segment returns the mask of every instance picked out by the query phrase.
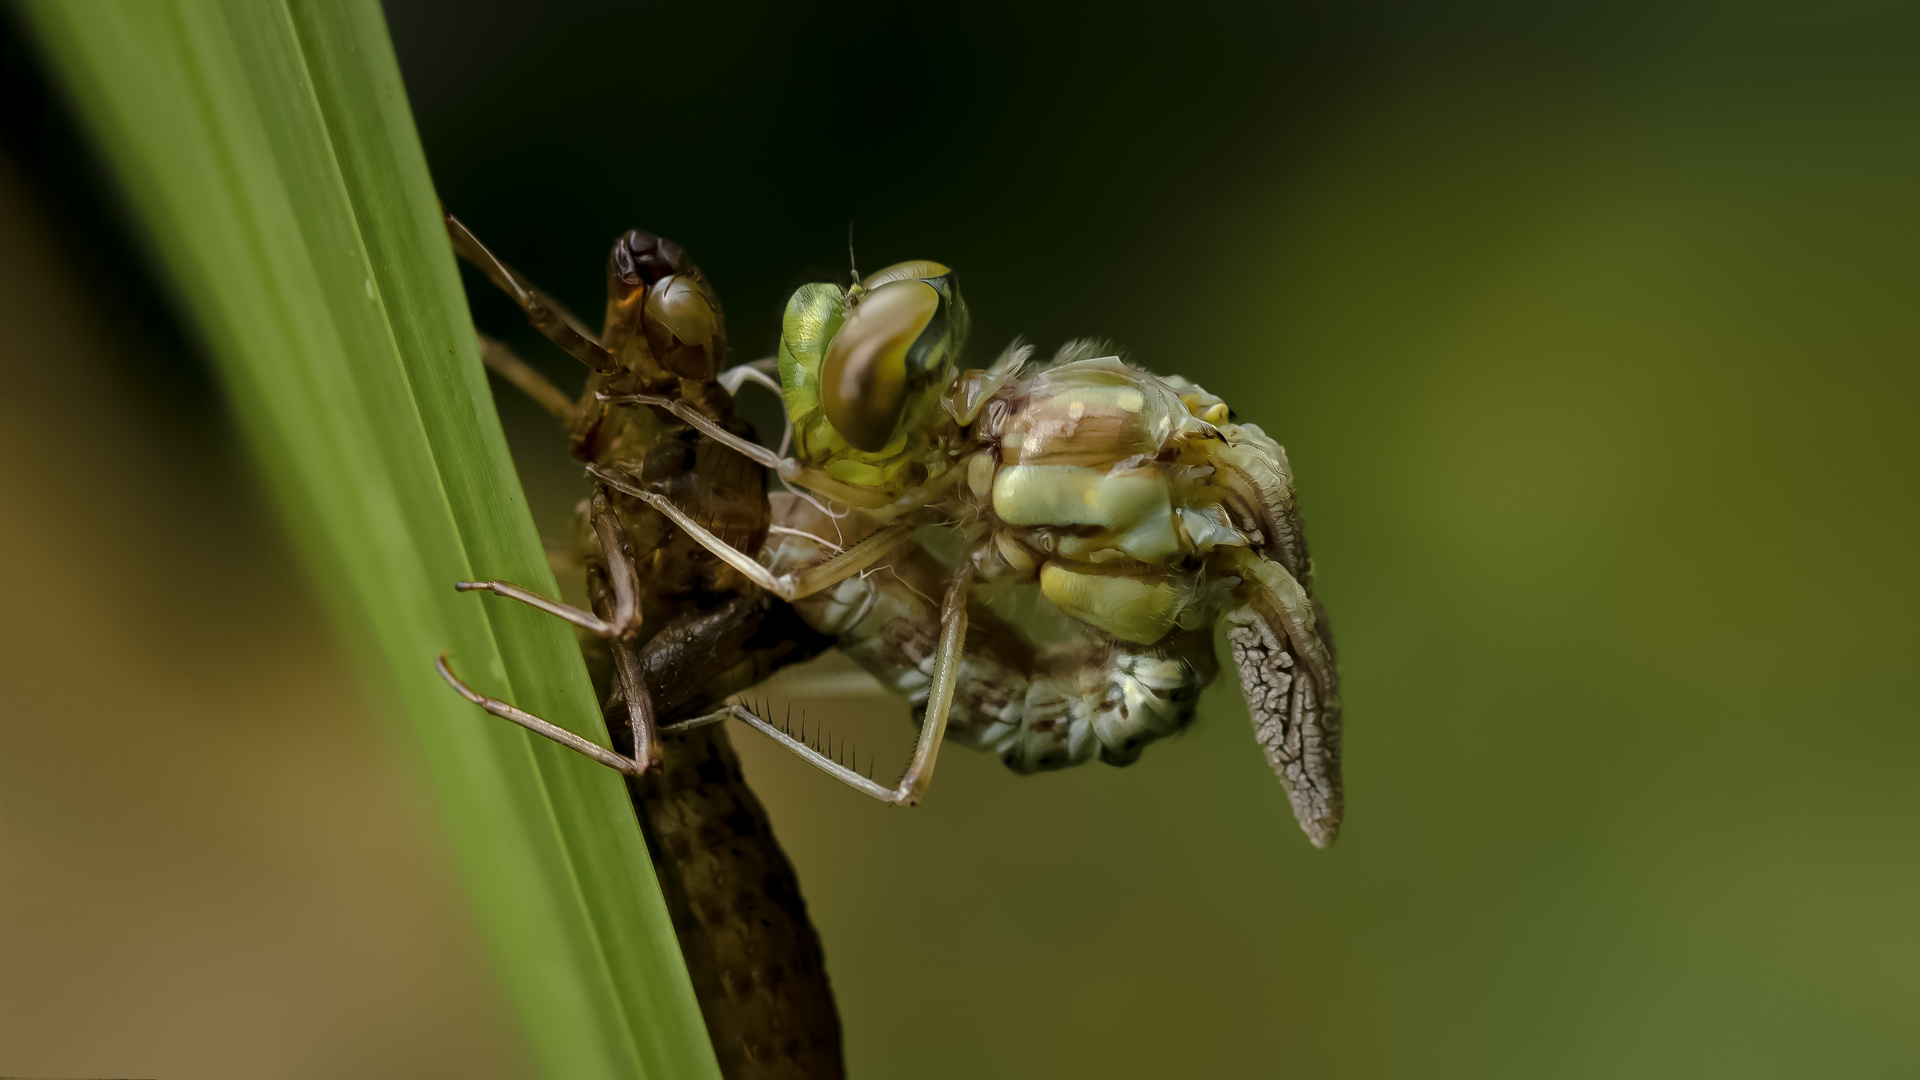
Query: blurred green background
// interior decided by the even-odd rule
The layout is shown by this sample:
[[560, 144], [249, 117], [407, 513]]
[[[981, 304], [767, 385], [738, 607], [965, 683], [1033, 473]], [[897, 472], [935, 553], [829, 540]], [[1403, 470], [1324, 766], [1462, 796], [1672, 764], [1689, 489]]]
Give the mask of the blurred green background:
[[[1913, 468], [1920, 454], [1920, 9], [1887, 2], [1088, 8], [391, 3], [387, 10], [442, 197], [499, 253], [581, 311], [598, 312], [610, 239], [636, 225], [687, 244], [726, 298], [737, 359], [770, 352], [784, 295], [802, 279], [843, 275], [850, 218], [863, 267], [928, 256], [960, 268], [982, 363], [1010, 337], [1109, 336], [1146, 368], [1192, 376], [1284, 442], [1292, 458], [1345, 676], [1349, 822], [1333, 851], [1308, 847], [1253, 742], [1230, 676], [1209, 692], [1193, 731], [1138, 764], [1021, 779], [984, 756], [949, 752], [925, 807], [889, 812], [737, 734], [824, 935], [856, 1077], [1914, 1076], [1920, 1062], [1920, 712]], [[19, 46], [9, 39], [0, 309], [0, 555], [17, 580], [0, 604], [0, 1073], [521, 1076], [526, 1066], [481, 962], [401, 741], [365, 713], [192, 354]], [[583, 487], [550, 420], [506, 391], [499, 395], [541, 526], [554, 536]], [[572, 386], [580, 376], [478, 286], [475, 317]], [[860, 731], [884, 730], [905, 757], [904, 705], [851, 698], [808, 703]]]

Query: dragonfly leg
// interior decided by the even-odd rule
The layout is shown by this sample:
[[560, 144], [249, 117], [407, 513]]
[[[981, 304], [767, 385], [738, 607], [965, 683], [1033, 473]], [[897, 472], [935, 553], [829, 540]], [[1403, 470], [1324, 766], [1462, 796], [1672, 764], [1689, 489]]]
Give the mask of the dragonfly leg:
[[588, 473], [608, 486], [645, 502], [674, 522], [682, 531], [764, 589], [789, 602], [822, 591], [870, 567], [913, 540], [914, 525], [902, 522], [881, 528], [845, 550], [821, 562], [786, 573], [776, 574], [750, 555], [724, 541], [665, 498], [600, 471], [596, 466], [588, 465]]
[[483, 333], [477, 333], [481, 357], [486, 367], [498, 374], [537, 402], [569, 428], [575, 423], [577, 413], [575, 401], [512, 351], [506, 344]]
[[[461, 681], [452, 671], [444, 655], [435, 659], [435, 669], [448, 684], [463, 697], [491, 714], [507, 720], [582, 754], [602, 764], [628, 775], [639, 775], [645, 768], [638, 756], [632, 760], [555, 724], [505, 702], [479, 694]], [[657, 747], [657, 739], [649, 739], [649, 744]]]
[[634, 750], [632, 757], [622, 756], [510, 704], [480, 695], [457, 680], [443, 658], [436, 661], [436, 669], [457, 692], [492, 714], [515, 723], [629, 775], [640, 775], [661, 761], [652, 698], [642, 673], [644, 669], [630, 637], [640, 626], [636, 571], [628, 554], [619, 522], [602, 491], [596, 491], [591, 514], [596, 537], [605, 555], [614, 596], [610, 618], [551, 600], [505, 581], [455, 583], [460, 591], [486, 591], [525, 603], [611, 640], [616, 675], [627, 712]]
[[610, 373], [618, 369], [617, 361], [592, 334], [560, 305], [496, 257], [453, 214], [443, 212], [455, 253], [484, 272], [495, 285], [515, 300], [534, 327], [560, 347], [596, 371]]
[[753, 381], [769, 389], [777, 396], [782, 397], [782, 413], [785, 425], [780, 445], [775, 454], [783, 461], [792, 441], [793, 431], [792, 418], [785, 413], [782, 385], [772, 373], [777, 371], [778, 357], [770, 357], [734, 366], [721, 373], [718, 380], [722, 387], [737, 398], [740, 388], [748, 381]]
[[772, 471], [789, 485], [805, 488], [834, 501], [869, 509], [877, 509], [888, 505], [891, 500], [884, 492], [851, 484], [833, 477], [821, 470], [784, 455], [792, 434], [790, 418], [782, 443], [782, 450], [777, 452], [731, 432], [682, 400], [651, 394], [600, 394], [598, 400], [610, 404], [644, 405], [661, 408], [708, 437]]
[[592, 612], [547, 598], [515, 584], [501, 580], [455, 582], [457, 591], [482, 591], [518, 601], [565, 620], [593, 634], [617, 640], [629, 638], [640, 627], [641, 615], [637, 597], [637, 572], [627, 551], [623, 532], [617, 516], [607, 501], [604, 490], [597, 490], [592, 503], [592, 522], [596, 538], [606, 558], [608, 574], [614, 593], [614, 611], [609, 619]]
[[613, 641], [613, 656], [620, 701], [624, 704], [633, 747], [631, 756], [606, 748], [510, 704], [478, 694], [455, 677], [443, 656], [436, 661], [436, 670], [461, 696], [488, 711], [626, 774], [638, 776], [656, 767], [662, 759], [660, 733], [682, 731], [726, 718], [728, 711], [661, 727], [654, 717], [715, 700], [758, 682], [780, 665], [799, 661], [831, 647], [832, 640], [812, 630], [786, 605], [775, 605], [761, 597], [735, 597], [713, 611], [688, 614], [664, 627], [642, 647], [628, 641]]
[[905, 806], [918, 804], [931, 782], [936, 756], [944, 738], [960, 671], [968, 618], [967, 612], [971, 570], [970, 562], [962, 561], [943, 603], [941, 618], [941, 631], [927, 705], [914, 755], [898, 786]]
[[964, 562], [944, 598], [941, 615], [941, 633], [935, 655], [932, 683], [913, 757], [898, 783], [889, 788], [850, 768], [742, 706], [730, 705], [698, 717], [664, 726], [663, 732], [677, 732], [732, 718], [746, 723], [810, 764], [868, 796], [892, 805], [913, 806], [920, 802], [930, 785], [938, 752], [943, 742], [960, 672], [968, 619], [967, 606], [971, 570]]
[[732, 449], [758, 464], [778, 472], [787, 460], [776, 452], [730, 431], [682, 400], [651, 394], [601, 394], [598, 399], [610, 404], [658, 406], [715, 441]]
[[653, 695], [643, 675], [643, 666], [632, 643], [627, 641], [616, 641], [613, 650], [616, 676], [620, 684], [622, 697], [626, 706], [633, 747], [632, 761], [638, 766], [637, 774], [657, 766], [661, 760], [661, 747], [658, 728], [655, 720]]

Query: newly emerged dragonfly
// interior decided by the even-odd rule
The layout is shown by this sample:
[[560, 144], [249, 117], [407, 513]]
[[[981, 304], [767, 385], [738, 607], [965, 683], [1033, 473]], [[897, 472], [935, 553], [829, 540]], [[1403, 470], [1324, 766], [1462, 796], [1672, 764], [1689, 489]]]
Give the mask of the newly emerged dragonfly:
[[[546, 406], [568, 430], [574, 455], [619, 483], [597, 483], [576, 516], [572, 553], [585, 566], [591, 611], [575, 608], [503, 581], [458, 583], [462, 590], [487, 591], [525, 602], [576, 624], [605, 703], [616, 752], [466, 688], [445, 656], [437, 664], [444, 678], [474, 703], [624, 771], [722, 1072], [732, 1080], [843, 1076], [839, 1024], [817, 935], [807, 916], [797, 881], [720, 725], [675, 723], [676, 718], [706, 714], [728, 696], [761, 681], [777, 667], [816, 654], [832, 643], [642, 500], [622, 491], [643, 484], [650, 496], [669, 499], [705, 538], [750, 547], [762, 544], [771, 526], [764, 468], [701, 434], [707, 428], [745, 439], [751, 431], [733, 416], [731, 393], [752, 369], [724, 374], [725, 330], [719, 301], [683, 248], [645, 232], [629, 232], [615, 243], [609, 263], [606, 327], [596, 336], [488, 251], [460, 222], [447, 216], [455, 250], [518, 302], [536, 328], [593, 370], [582, 397], [572, 400], [497, 342], [481, 337], [486, 364]], [[702, 429], [652, 409], [606, 400], [639, 392], [666, 393], [701, 418]]]
[[[1257, 735], [1311, 843], [1324, 847], [1336, 838], [1342, 814], [1338, 677], [1324, 610], [1312, 595], [1311, 569], [1285, 452], [1256, 425], [1237, 423], [1224, 401], [1179, 377], [1160, 378], [1077, 342], [1028, 375], [1029, 348], [1015, 344], [987, 371], [958, 368], [969, 319], [953, 273], [939, 263], [901, 262], [844, 289], [824, 282], [801, 287], [785, 309], [778, 365], [794, 456], [774, 452], [717, 423], [695, 401], [661, 391], [602, 392], [602, 403], [657, 408], [766, 468], [808, 498], [781, 500], [778, 539], [758, 552], [710, 529], [672, 498], [597, 464], [588, 469], [603, 486], [642, 501], [766, 592], [789, 602], [879, 679], [917, 702], [921, 733], [900, 782], [884, 786], [736, 707], [732, 710], [834, 777], [882, 801], [912, 806], [925, 794], [945, 735], [996, 753], [1018, 772], [1052, 769], [1091, 760], [1130, 764], [1146, 744], [1182, 729], [1215, 671], [1211, 630], [1222, 617]], [[1033, 588], [1042, 607], [1059, 615], [1051, 640], [1037, 641], [984, 608], [974, 584]], [[958, 533], [959, 558], [949, 567], [926, 552], [920, 532], [929, 525]]]

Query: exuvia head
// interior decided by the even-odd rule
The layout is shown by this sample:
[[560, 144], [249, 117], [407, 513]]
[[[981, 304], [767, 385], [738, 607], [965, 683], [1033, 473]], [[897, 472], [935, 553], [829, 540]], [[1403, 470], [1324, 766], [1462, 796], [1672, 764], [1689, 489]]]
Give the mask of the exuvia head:
[[608, 261], [610, 311], [607, 345], [629, 366], [640, 362], [622, 349], [641, 330], [651, 357], [676, 377], [709, 379], [725, 356], [724, 325], [719, 302], [684, 247], [644, 230], [630, 230], [615, 242]]
[[609, 273], [625, 286], [651, 286], [666, 276], [688, 272], [696, 269], [685, 249], [675, 242], [638, 229], [629, 231], [614, 244], [609, 263]]
[[843, 317], [829, 342], [820, 369], [821, 407], [828, 421], [851, 447], [870, 453], [886, 448], [910, 414], [913, 401], [944, 385], [952, 373], [967, 331], [967, 313], [952, 270], [936, 262], [918, 260], [895, 264], [868, 277], [848, 294]]

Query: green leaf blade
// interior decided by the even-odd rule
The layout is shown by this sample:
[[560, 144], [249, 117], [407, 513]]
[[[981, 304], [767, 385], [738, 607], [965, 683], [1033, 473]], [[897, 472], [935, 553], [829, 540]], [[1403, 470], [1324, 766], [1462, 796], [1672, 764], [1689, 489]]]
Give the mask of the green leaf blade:
[[476, 712], [435, 678], [430, 661], [444, 650], [472, 684], [600, 739], [605, 734], [577, 649], [563, 625], [526, 609], [453, 593], [455, 579], [503, 576], [551, 593], [554, 586], [499, 428], [383, 19], [375, 3], [69, 4], [37, 0], [24, 9], [75, 97], [218, 363], [247, 432], [330, 601], [417, 735], [479, 923], [543, 1072], [556, 1077], [717, 1076], [717, 1069], [624, 788], [615, 774]]

